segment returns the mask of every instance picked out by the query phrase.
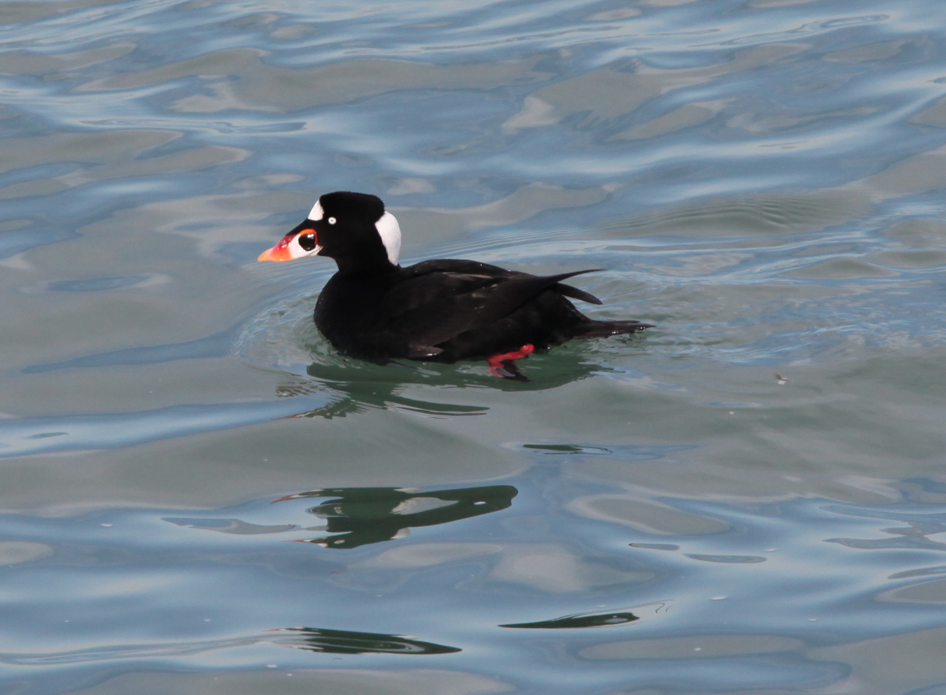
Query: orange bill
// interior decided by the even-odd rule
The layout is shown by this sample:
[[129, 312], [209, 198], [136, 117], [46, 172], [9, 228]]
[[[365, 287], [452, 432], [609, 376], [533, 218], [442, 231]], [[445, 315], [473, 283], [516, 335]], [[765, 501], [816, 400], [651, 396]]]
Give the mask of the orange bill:
[[292, 260], [292, 256], [289, 249], [289, 244], [295, 237], [297, 233], [290, 233], [283, 238], [278, 244], [264, 252], [258, 257], [258, 261], [274, 261], [279, 262]]

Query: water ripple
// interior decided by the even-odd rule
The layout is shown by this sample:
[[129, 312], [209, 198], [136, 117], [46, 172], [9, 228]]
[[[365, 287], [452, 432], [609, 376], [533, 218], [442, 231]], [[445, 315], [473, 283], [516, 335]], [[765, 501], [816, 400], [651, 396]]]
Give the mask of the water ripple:
[[[940, 4], [786, 0], [594, 0], [344, 3], [65, 0], [58, 2], [0, 2], [0, 115], [6, 135], [0, 165], [0, 263], [2, 504], [0, 550], [3, 579], [0, 681], [20, 693], [201, 692], [211, 683], [228, 691], [619, 693], [783, 691], [940, 692], [943, 582], [942, 384], [946, 161], [946, 57]], [[255, 264], [254, 258], [300, 220], [318, 193], [342, 189], [378, 193], [402, 223], [405, 259], [464, 256], [537, 273], [606, 267], [575, 282], [604, 300], [594, 317], [645, 319], [659, 326], [634, 339], [579, 341], [524, 361], [525, 385], [495, 380], [481, 363], [372, 365], [339, 356], [315, 330], [310, 313], [331, 263]]]

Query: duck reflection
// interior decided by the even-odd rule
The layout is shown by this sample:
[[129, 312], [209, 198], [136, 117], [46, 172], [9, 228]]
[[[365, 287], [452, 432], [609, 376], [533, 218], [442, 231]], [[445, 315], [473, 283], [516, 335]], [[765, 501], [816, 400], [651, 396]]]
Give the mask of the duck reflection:
[[401, 654], [405, 655], [444, 654], [460, 652], [459, 648], [388, 634], [300, 627], [301, 628], [280, 628], [272, 631], [284, 634], [272, 641], [279, 645], [315, 652], [342, 654]]
[[439, 525], [486, 514], [508, 508], [518, 491], [514, 486], [496, 485], [423, 492], [398, 488], [339, 488], [321, 489], [287, 496], [274, 501], [308, 498], [330, 498], [306, 511], [327, 520], [326, 535], [302, 541], [337, 549], [350, 549], [369, 544], [387, 541], [407, 535], [410, 528]]
[[639, 616], [629, 611], [620, 611], [618, 612], [578, 614], [550, 620], [527, 623], [507, 624], [500, 625], [499, 627], [512, 628], [548, 629], [568, 629], [607, 626], [623, 624], [640, 620]]
[[424, 413], [457, 416], [483, 414], [488, 411], [488, 407], [428, 402], [397, 395], [396, 390], [403, 385], [394, 383], [355, 381], [357, 382], [337, 383], [328, 382], [321, 384], [299, 383], [286, 383], [278, 386], [275, 393], [280, 397], [288, 397], [310, 395], [318, 391], [326, 393], [332, 399], [327, 405], [286, 417], [293, 418], [306, 417], [310, 418], [321, 417], [327, 419], [365, 412], [371, 408], [383, 409], [393, 406]]
[[286, 382], [277, 387], [277, 395], [283, 397], [302, 396], [320, 392], [333, 396], [331, 404], [297, 414], [293, 417], [342, 417], [375, 408], [399, 407], [435, 415], [479, 415], [488, 411], [487, 407], [427, 401], [402, 395], [404, 389], [413, 388], [417, 392], [424, 387], [437, 387], [438, 396], [442, 396], [446, 387], [455, 389], [474, 388], [507, 391], [536, 391], [556, 388], [612, 369], [588, 361], [588, 356], [577, 346], [573, 348], [560, 347], [548, 354], [532, 354], [521, 366], [523, 373], [519, 379], [498, 378], [489, 374], [484, 363], [464, 362], [453, 364], [426, 363], [406, 364], [394, 361], [382, 365], [358, 360], [340, 361], [325, 360], [314, 362], [306, 368], [306, 374], [315, 381]]
[[574, 614], [534, 622], [502, 624], [498, 627], [509, 628], [532, 629], [562, 629], [601, 628], [634, 623], [643, 619], [657, 618], [668, 613], [671, 605], [666, 600], [624, 608], [619, 608], [603, 611]]

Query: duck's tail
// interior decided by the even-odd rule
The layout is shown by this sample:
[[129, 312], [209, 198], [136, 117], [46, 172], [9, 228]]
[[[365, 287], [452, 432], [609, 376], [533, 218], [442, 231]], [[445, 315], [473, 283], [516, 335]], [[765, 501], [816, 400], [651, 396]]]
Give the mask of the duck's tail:
[[645, 329], [654, 327], [656, 325], [634, 320], [616, 321], [603, 321], [589, 320], [589, 322], [581, 326], [580, 331], [575, 337], [580, 338], [606, 337], [615, 335], [636, 333]]

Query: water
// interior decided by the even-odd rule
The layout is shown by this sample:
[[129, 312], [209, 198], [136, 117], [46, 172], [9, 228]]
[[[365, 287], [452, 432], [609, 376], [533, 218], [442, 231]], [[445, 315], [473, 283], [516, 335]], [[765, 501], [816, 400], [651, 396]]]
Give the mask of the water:
[[[827, 0], [650, 0], [635, 2], [300, 3], [199, 0], [0, 2], [0, 111], [5, 137], [0, 153], [0, 573], [0, 691], [14, 693], [516, 693], [616, 695], [670, 693], [859, 693], [927, 695], [946, 692], [940, 647], [946, 634], [946, 488], [943, 402], [946, 145], [946, 25], [937, 3]], [[301, 219], [319, 193], [347, 189], [378, 193], [401, 221], [404, 261], [462, 256], [538, 273], [604, 268], [573, 282], [605, 300], [588, 314], [658, 323], [642, 336], [575, 342], [522, 362], [525, 384], [494, 379], [483, 363], [374, 365], [338, 356], [311, 325], [311, 308], [333, 268], [329, 260], [257, 265], [255, 257]]]

